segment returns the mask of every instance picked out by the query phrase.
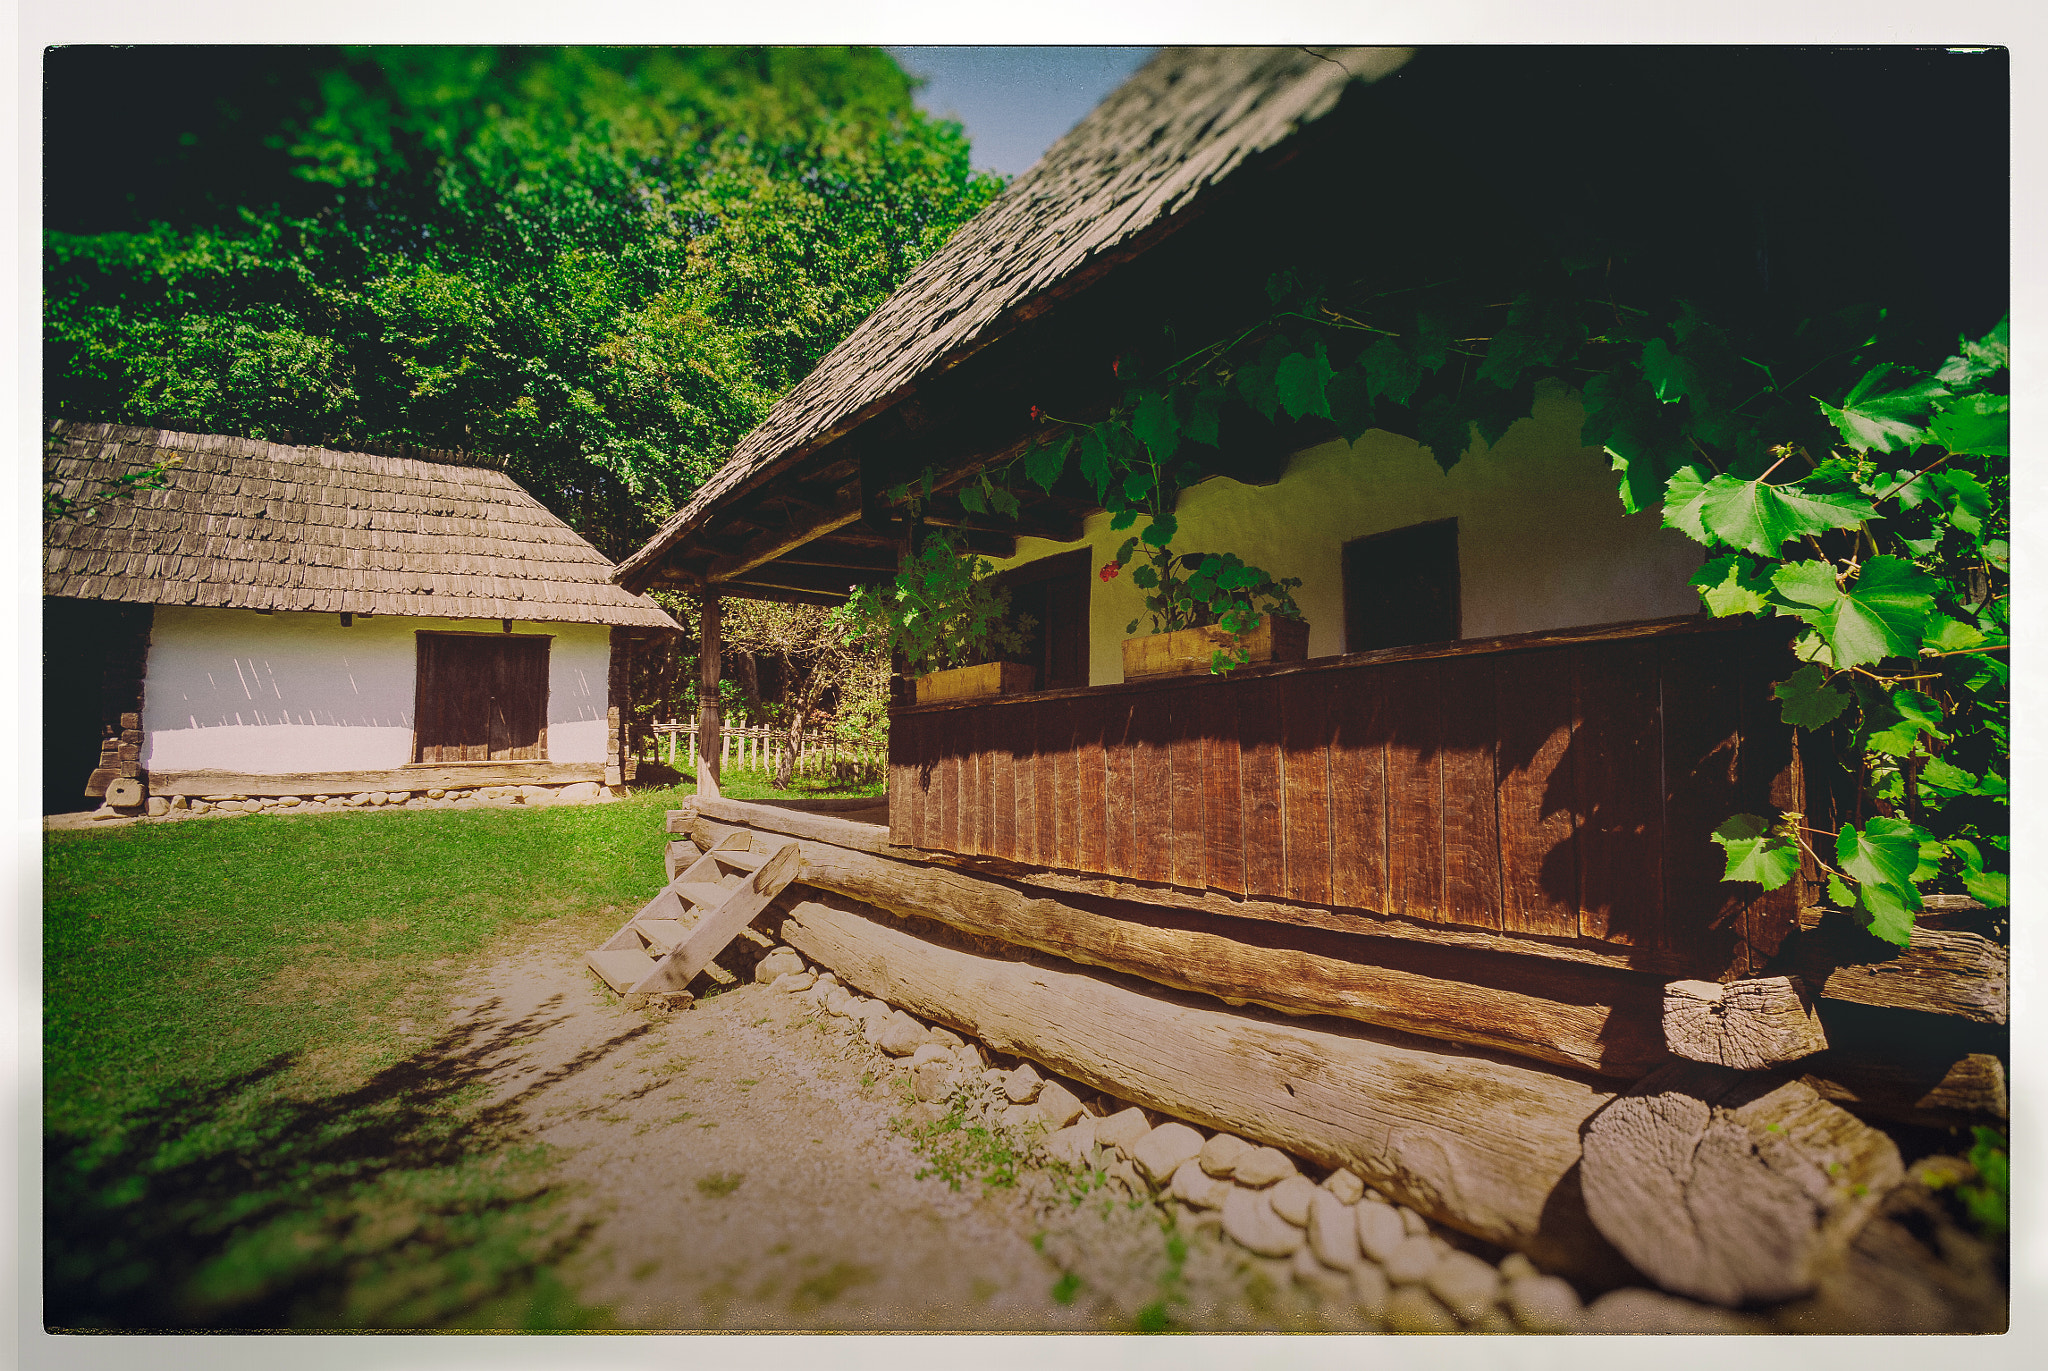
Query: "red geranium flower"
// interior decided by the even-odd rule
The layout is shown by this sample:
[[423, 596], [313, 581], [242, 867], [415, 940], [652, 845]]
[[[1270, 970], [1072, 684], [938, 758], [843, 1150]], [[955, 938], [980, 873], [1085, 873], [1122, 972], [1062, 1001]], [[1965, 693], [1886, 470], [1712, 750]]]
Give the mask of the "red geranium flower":
[[1100, 579], [1106, 582], [1115, 578], [1121, 573], [1121, 563], [1112, 562], [1103, 566], [1099, 574]]
[[1034, 405], [1030, 407], [1030, 416], [1033, 421], [1039, 420], [1041, 416], [1041, 412], [1038, 406]]

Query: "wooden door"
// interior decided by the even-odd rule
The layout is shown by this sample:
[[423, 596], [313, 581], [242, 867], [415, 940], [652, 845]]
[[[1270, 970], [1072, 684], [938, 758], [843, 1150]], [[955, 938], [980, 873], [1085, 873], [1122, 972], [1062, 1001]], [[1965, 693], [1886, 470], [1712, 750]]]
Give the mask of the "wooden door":
[[549, 636], [488, 634], [419, 633], [414, 761], [432, 763], [483, 761], [546, 760]]

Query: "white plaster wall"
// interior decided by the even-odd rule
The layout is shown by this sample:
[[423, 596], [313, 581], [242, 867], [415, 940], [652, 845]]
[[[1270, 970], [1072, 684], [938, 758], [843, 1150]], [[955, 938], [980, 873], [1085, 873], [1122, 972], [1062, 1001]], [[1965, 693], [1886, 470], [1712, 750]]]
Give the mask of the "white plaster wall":
[[[1701, 548], [1681, 534], [1661, 527], [1657, 512], [1625, 516], [1605, 454], [1579, 444], [1582, 411], [1576, 396], [1550, 385], [1538, 390], [1533, 416], [1517, 422], [1491, 449], [1479, 445], [1446, 474], [1415, 441], [1376, 429], [1350, 445], [1338, 440], [1295, 454], [1278, 484], [1259, 488], [1216, 477], [1183, 493], [1177, 550], [1230, 551], [1278, 577], [1302, 577], [1296, 598], [1310, 624], [1310, 656], [1344, 652], [1342, 545], [1351, 539], [1444, 518], [1458, 518], [1462, 633], [1482, 637], [1694, 613], [1700, 601], [1686, 581], [1701, 563]], [[1127, 624], [1144, 613], [1129, 567], [1116, 581], [1091, 581], [1090, 682], [1103, 685], [1121, 680], [1121, 645]], [[1088, 517], [1079, 545], [1020, 538], [1017, 557], [995, 564], [1004, 569], [1080, 545], [1089, 546], [1098, 570], [1130, 534], [1109, 531], [1107, 515]]]
[[[335, 614], [261, 614], [247, 610], [159, 606], [154, 615], [144, 695], [142, 765], [161, 771], [222, 770], [258, 774], [393, 768], [410, 762], [416, 673], [416, 633], [421, 630], [473, 632], [498, 628], [498, 621], [359, 616], [346, 628]], [[610, 631], [603, 625], [514, 622], [514, 634], [550, 634], [547, 754], [550, 761], [600, 762], [604, 759]]]

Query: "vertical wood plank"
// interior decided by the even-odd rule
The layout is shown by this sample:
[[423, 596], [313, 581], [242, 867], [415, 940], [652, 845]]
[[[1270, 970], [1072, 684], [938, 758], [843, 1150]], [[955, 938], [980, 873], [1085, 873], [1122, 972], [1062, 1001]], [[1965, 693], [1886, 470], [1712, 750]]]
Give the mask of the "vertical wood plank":
[[989, 792], [990, 814], [989, 853], [1006, 861], [1016, 859], [1016, 820], [1017, 816], [1016, 773], [1012, 743], [1017, 706], [1010, 706], [1000, 710], [989, 710], [987, 745], [991, 776]]
[[1570, 938], [1578, 936], [1578, 858], [1573, 811], [1575, 794], [1572, 778], [1572, 670], [1569, 650], [1554, 649], [1518, 654], [1504, 660], [1496, 678], [1496, 709], [1499, 722], [1500, 824], [1504, 928], [1506, 932]]
[[1660, 946], [1663, 933], [1663, 741], [1658, 684], [1658, 650], [1655, 643], [1613, 642], [1574, 647], [1573, 784], [1576, 792], [1575, 825], [1581, 884], [1580, 930], [1583, 937], [1632, 946]]
[[1074, 701], [1076, 734], [1075, 751], [1078, 786], [1078, 820], [1079, 832], [1077, 863], [1080, 870], [1098, 873], [1106, 871], [1107, 847], [1106, 802], [1107, 780], [1103, 737], [1104, 711], [1101, 697], [1087, 696]]
[[[1745, 633], [1740, 752], [1738, 756], [1739, 788], [1743, 799], [1758, 795], [1760, 807], [1739, 811], [1764, 814], [1808, 812], [1803, 763], [1792, 728], [1782, 722], [1782, 704], [1772, 696], [1773, 684], [1791, 674], [1798, 664], [1788, 648], [1788, 635], [1780, 624], [1765, 624]], [[1805, 897], [1797, 878], [1775, 891], [1753, 891], [1744, 913], [1743, 939], [1746, 953], [1741, 975], [1758, 976], [1778, 953], [1785, 939], [1798, 928], [1799, 911]]]
[[1496, 686], [1498, 659], [1488, 656], [1446, 659], [1441, 665], [1444, 729], [1444, 830], [1445, 876], [1444, 915], [1446, 922], [1498, 930], [1502, 927], [1501, 842], [1498, 809]]
[[1245, 875], [1240, 778], [1240, 744], [1236, 728], [1235, 687], [1220, 682], [1201, 692], [1199, 718], [1204, 750], [1204, 820], [1207, 851], [1205, 863], [1208, 887], [1238, 896], [1245, 892]]
[[1134, 812], [1136, 805], [1133, 735], [1133, 696], [1123, 695], [1109, 698], [1104, 729], [1106, 791], [1105, 810], [1105, 873], [1119, 876], [1132, 876], [1136, 869]]
[[1710, 838], [1711, 831], [1733, 813], [1743, 811], [1737, 764], [1741, 741], [1743, 645], [1715, 636], [1671, 639], [1661, 645], [1660, 660], [1665, 750], [1664, 858], [1665, 916], [1662, 945], [1687, 957], [1701, 979], [1740, 976], [1743, 963], [1743, 912], [1752, 886], [1721, 881], [1726, 855]]
[[1320, 905], [1329, 903], [1331, 870], [1331, 793], [1329, 759], [1329, 702], [1331, 679], [1326, 673], [1281, 678], [1282, 748], [1285, 829], [1285, 882], [1287, 899]]
[[1071, 697], [1049, 702], [1054, 721], [1053, 734], [1057, 750], [1055, 754], [1056, 863], [1063, 869], [1080, 870], [1080, 830], [1076, 703]]
[[958, 851], [961, 838], [960, 815], [963, 785], [960, 749], [960, 710], [947, 709], [936, 712], [932, 717], [936, 729], [939, 755], [939, 784], [934, 794], [939, 813], [939, 846], [946, 851]]
[[914, 751], [909, 726], [911, 719], [907, 716], [891, 716], [888, 732], [888, 783], [887, 788], [890, 841], [899, 846], [916, 845], [911, 799], [915, 772], [912, 762]]
[[1382, 671], [1363, 667], [1335, 675], [1330, 706], [1331, 745], [1330, 750], [1332, 828], [1332, 902], [1340, 906], [1384, 911], [1389, 907], [1387, 887], [1387, 823], [1386, 766], [1387, 732]]
[[1038, 841], [1035, 720], [1037, 706], [1029, 704], [1011, 706], [1008, 711], [1009, 735], [1015, 781], [1015, 859], [1021, 863], [1034, 865], [1044, 863], [1047, 858], [1039, 852]]
[[990, 777], [986, 755], [987, 711], [984, 707], [959, 710], [964, 738], [963, 772], [964, 786], [962, 822], [962, 852], [971, 855], [985, 855], [990, 847], [989, 830], [990, 822], [988, 792]]
[[1172, 868], [1172, 817], [1173, 783], [1170, 759], [1176, 691], [1159, 690], [1134, 697], [1133, 723], [1135, 783], [1133, 814], [1135, 832], [1133, 876], [1138, 879], [1163, 883], [1170, 880]]
[[1444, 892], [1442, 710], [1438, 662], [1428, 661], [1390, 665], [1384, 678], [1388, 737], [1387, 755], [1389, 912], [1430, 921], [1441, 921]]
[[1174, 692], [1173, 726], [1169, 750], [1172, 791], [1169, 829], [1172, 842], [1170, 880], [1175, 886], [1196, 890], [1207, 887], [1208, 832], [1206, 826], [1206, 750], [1204, 746], [1202, 700], [1215, 692], [1220, 682], [1206, 681], [1199, 686]]
[[1284, 799], [1281, 754], [1281, 702], [1277, 681], [1253, 679], [1234, 684], [1241, 752], [1240, 777], [1246, 895], [1261, 898], [1283, 898], [1285, 890], [1285, 854]]
[[1035, 766], [1037, 845], [1040, 862], [1049, 867], [1059, 867], [1057, 841], [1057, 770], [1059, 758], [1068, 744], [1068, 733], [1053, 701], [1039, 701], [1032, 704]]

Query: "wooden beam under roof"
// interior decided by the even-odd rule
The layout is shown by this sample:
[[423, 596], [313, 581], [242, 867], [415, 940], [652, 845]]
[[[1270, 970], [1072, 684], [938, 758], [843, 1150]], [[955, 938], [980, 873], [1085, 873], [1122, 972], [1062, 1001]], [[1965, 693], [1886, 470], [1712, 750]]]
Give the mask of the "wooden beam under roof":
[[742, 582], [728, 582], [720, 585], [720, 593], [730, 598], [751, 599], [777, 603], [820, 606], [829, 608], [844, 603], [846, 596], [760, 585]]
[[[795, 566], [781, 562], [762, 565], [746, 574], [745, 581], [750, 585], [805, 591], [844, 596], [851, 585], [889, 579], [894, 573], [894, 567], [859, 571], [825, 567]], [[733, 582], [721, 583], [729, 587]]]

